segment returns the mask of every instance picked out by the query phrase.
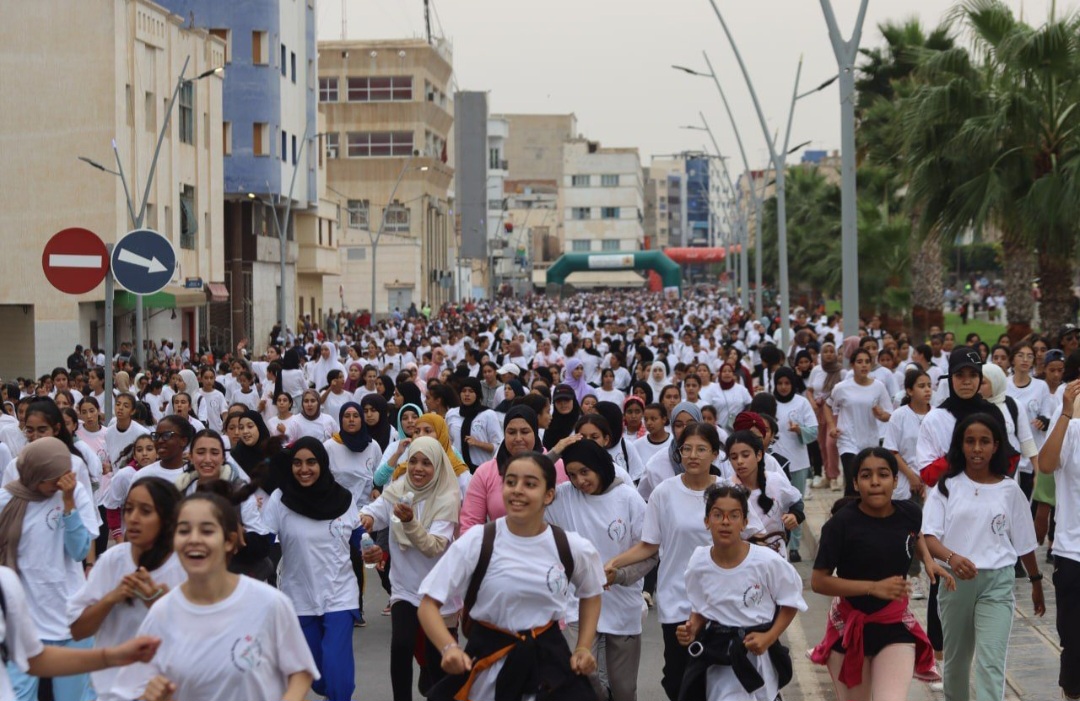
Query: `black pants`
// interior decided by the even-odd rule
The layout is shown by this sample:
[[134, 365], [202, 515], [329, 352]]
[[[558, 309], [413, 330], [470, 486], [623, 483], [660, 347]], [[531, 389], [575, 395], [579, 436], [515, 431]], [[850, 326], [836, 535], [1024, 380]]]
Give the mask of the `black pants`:
[[655, 595], [657, 583], [658, 571], [658, 564], [646, 574], [644, 578], [643, 589], [651, 595]]
[[362, 616], [364, 609], [364, 572], [365, 566], [362, 554], [358, 552], [354, 549], [350, 547], [350, 556], [352, 568], [359, 588], [359, 609]]
[[1061, 646], [1059, 685], [1067, 696], [1080, 696], [1080, 562], [1057, 555], [1055, 559], [1053, 578], [1057, 603], [1056, 624]]
[[[392, 627], [390, 672], [394, 701], [412, 701], [413, 657], [418, 635], [421, 631], [416, 607], [405, 601], [396, 601], [391, 608], [391, 619]], [[446, 675], [441, 668], [441, 654], [425, 636], [425, 665], [428, 684], [433, 685]]]
[[854, 453], [844, 453], [840, 455], [844, 482], [844, 497], [857, 496], [855, 466], [855, 458], [858, 456]]
[[938, 598], [939, 584], [940, 580], [931, 584], [927, 600], [928, 605], [927, 622], [927, 635], [935, 652], [942, 652], [944, 647], [942, 626], [938, 610]]
[[818, 477], [822, 476], [822, 471], [823, 461], [819, 444], [816, 440], [807, 445], [808, 455], [810, 460], [813, 476]]
[[677, 701], [685, 669], [689, 659], [688, 648], [680, 644], [676, 636], [676, 630], [680, 624], [676, 623], [662, 624], [664, 647], [664, 663], [661, 684], [670, 701]]

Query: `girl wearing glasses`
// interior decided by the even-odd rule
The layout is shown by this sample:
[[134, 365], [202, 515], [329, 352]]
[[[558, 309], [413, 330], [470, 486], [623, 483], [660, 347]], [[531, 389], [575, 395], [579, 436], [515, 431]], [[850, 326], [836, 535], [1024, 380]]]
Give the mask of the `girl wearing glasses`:
[[136, 480], [151, 477], [160, 477], [171, 483], [175, 483], [182, 473], [185, 466], [185, 454], [194, 436], [194, 427], [180, 415], [170, 415], [160, 421], [155, 431], [150, 434], [158, 457], [158, 461], [141, 468], [125, 467], [116, 472], [109, 486], [109, 495], [104, 501], [104, 506], [108, 509], [120, 509], [126, 501], [129, 489]]
[[759, 519], [764, 530], [755, 536], [755, 542], [767, 546], [788, 558], [786, 545], [787, 533], [797, 527], [805, 518], [801, 491], [792, 486], [782, 471], [766, 473], [764, 462], [764, 445], [761, 438], [748, 429], [734, 432], [728, 439], [725, 447], [731, 472], [724, 475], [748, 491], [750, 512]]
[[705, 491], [705, 535], [710, 542], [696, 548], [690, 557], [685, 574], [690, 612], [685, 622], [675, 628], [678, 643], [686, 647], [690, 659], [681, 682], [679, 699], [767, 701], [777, 698], [779, 690], [793, 677], [789, 650], [778, 641], [798, 613], [807, 609], [802, 593], [802, 580], [792, 565], [768, 548], [753, 547], [741, 537], [752, 511], [747, 492], [738, 485], [713, 485]]

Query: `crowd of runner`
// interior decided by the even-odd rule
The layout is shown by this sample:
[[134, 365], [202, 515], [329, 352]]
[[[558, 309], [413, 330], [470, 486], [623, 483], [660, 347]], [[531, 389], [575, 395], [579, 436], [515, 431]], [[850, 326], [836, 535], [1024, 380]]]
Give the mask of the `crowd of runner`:
[[[414, 687], [429, 699], [636, 700], [644, 625], [657, 618], [664, 641], [662, 686], [669, 699], [775, 699], [794, 674], [783, 632], [807, 606], [795, 564], [813, 555], [811, 590], [833, 598], [825, 629], [809, 657], [829, 670], [838, 701], [902, 701], [913, 680], [936, 685], [950, 699], [1003, 699], [1009, 636], [1016, 605], [1046, 612], [1037, 546], [1051, 543], [1062, 655], [1059, 685], [1068, 699], [1080, 696], [1080, 422], [1072, 421], [1080, 391], [1080, 333], [1074, 326], [1012, 342], [933, 329], [926, 339], [888, 332], [876, 317], [845, 339], [840, 318], [795, 310], [787, 346], [768, 319], [752, 319], [724, 296], [593, 293], [562, 300], [534, 298], [400, 315], [364, 327], [350, 324], [261, 347], [243, 342], [222, 358], [163, 348], [140, 368], [126, 347], [112, 360], [81, 348], [50, 375], [1, 385], [0, 601], [4, 614], [0, 700], [301, 701], [311, 692], [334, 701], [366, 697], [355, 684], [354, 629], [380, 613], [391, 618], [389, 675], [395, 700], [413, 698]], [[814, 554], [803, 550], [804, 501], [835, 500]], [[364, 608], [367, 579], [390, 594], [385, 611]], [[105, 372], [114, 375], [113, 416], [105, 416]], [[926, 606], [925, 631], [911, 610]]]

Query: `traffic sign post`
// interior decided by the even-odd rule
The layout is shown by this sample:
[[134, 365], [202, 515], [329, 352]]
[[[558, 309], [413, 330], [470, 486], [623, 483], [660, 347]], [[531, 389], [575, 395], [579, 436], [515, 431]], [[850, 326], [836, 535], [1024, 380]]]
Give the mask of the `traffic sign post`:
[[106, 276], [109, 268], [109, 256], [106, 246], [98, 236], [89, 230], [75, 227], [62, 230], [50, 238], [43, 250], [42, 257], [42, 267], [47, 280], [57, 289], [68, 294], [78, 295], [88, 293], [99, 285]]
[[123, 287], [135, 295], [149, 295], [163, 290], [172, 278], [176, 265], [176, 256], [174, 248], [168, 239], [156, 232], [148, 229], [137, 229], [123, 236], [114, 246], [111, 257], [112, 277]]
[[[111, 421], [113, 413], [113, 376], [112, 367], [114, 323], [114, 283], [112, 275], [107, 275], [105, 281], [105, 300], [104, 304], [105, 324], [105, 338], [104, 351], [106, 358], [103, 369], [104, 379], [103, 407], [101, 408], [105, 415], [106, 424]], [[114, 245], [110, 243], [106, 245], [107, 257], [111, 261]]]

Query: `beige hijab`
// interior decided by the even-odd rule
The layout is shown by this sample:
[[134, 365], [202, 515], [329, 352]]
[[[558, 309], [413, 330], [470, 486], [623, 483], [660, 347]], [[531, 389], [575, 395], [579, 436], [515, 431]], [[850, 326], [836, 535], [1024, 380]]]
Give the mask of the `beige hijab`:
[[28, 444], [20, 453], [16, 463], [20, 478], [3, 486], [13, 497], [0, 512], [0, 563], [18, 572], [17, 559], [25, 513], [30, 502], [40, 502], [49, 499], [36, 489], [42, 482], [57, 479], [71, 471], [71, 453], [62, 441], [53, 437], [45, 437]]
[[[388, 485], [382, 496], [393, 505], [399, 503], [407, 492], [414, 492], [413, 506], [425, 502], [418, 521], [428, 531], [434, 521], [444, 521], [457, 522], [462, 498], [457, 476], [445, 451], [435, 438], [424, 436], [411, 441], [408, 449], [405, 462], [418, 453], [425, 455], [431, 462], [435, 469], [434, 477], [421, 489], [413, 485], [408, 472]], [[404, 524], [391, 521], [391, 528], [399, 546], [404, 549], [410, 547], [411, 543], [406, 534]]]

